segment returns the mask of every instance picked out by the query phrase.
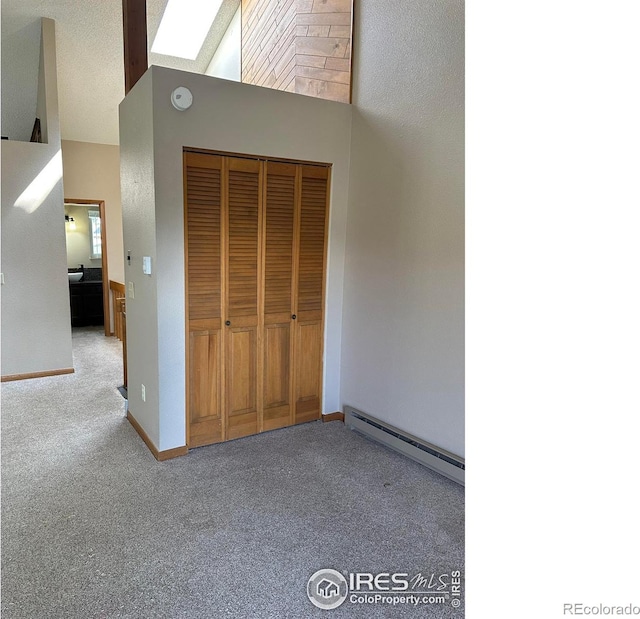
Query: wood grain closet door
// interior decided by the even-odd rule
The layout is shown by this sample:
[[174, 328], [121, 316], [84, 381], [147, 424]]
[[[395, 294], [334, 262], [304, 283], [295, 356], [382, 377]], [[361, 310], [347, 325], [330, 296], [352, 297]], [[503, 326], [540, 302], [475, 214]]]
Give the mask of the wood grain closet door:
[[187, 370], [187, 403], [188, 447], [195, 447], [223, 440], [222, 407], [221, 392], [222, 362], [221, 277], [221, 180], [222, 158], [218, 156], [184, 153], [185, 194], [185, 232], [186, 302], [188, 347]]
[[264, 216], [264, 302], [263, 347], [264, 371], [263, 430], [269, 430], [293, 424], [292, 389], [292, 368], [291, 361], [293, 350], [292, 328], [293, 302], [294, 237], [297, 193], [297, 164], [266, 162], [266, 183]]
[[226, 251], [227, 260], [226, 287], [225, 339], [226, 345], [226, 384], [227, 440], [260, 432], [261, 422], [260, 412], [262, 398], [260, 369], [263, 363], [259, 355], [260, 339], [258, 330], [259, 316], [260, 250], [262, 182], [261, 163], [255, 160], [232, 158], [225, 158], [227, 162], [226, 179], [227, 194]]
[[296, 316], [294, 333], [295, 353], [294, 387], [295, 391], [295, 423], [300, 423], [320, 418], [321, 412], [322, 396], [323, 324], [324, 292], [327, 226], [329, 169], [324, 167], [308, 166], [301, 167], [301, 183], [299, 213], [297, 276], [295, 311]]

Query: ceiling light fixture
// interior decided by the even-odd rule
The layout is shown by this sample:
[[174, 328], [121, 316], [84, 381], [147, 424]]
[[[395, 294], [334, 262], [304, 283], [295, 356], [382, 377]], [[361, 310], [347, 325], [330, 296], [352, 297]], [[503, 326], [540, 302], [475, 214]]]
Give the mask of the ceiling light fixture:
[[193, 60], [197, 58], [211, 26], [222, 4], [222, 0], [168, 0], [162, 19], [151, 48], [151, 52], [161, 54]]

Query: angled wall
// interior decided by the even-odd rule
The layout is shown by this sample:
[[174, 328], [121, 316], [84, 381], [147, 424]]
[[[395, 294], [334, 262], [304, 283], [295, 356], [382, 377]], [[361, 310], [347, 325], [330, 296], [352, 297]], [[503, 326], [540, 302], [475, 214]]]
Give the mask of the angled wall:
[[70, 312], [65, 239], [62, 176], [62, 163], [58, 113], [55, 36], [54, 20], [42, 19], [42, 30], [38, 109], [45, 113], [47, 144], [3, 140], [1, 144], [2, 174], [2, 270], [5, 280], [2, 292], [2, 376], [27, 374], [64, 370], [72, 367]]
[[214, 77], [236, 81], [241, 81], [241, 9], [239, 5], [224, 35], [204, 74]]
[[3, 7], [2, 13], [1, 30], [1, 135], [16, 141], [29, 141], [37, 113], [38, 79], [42, 27], [41, 20], [8, 13]]

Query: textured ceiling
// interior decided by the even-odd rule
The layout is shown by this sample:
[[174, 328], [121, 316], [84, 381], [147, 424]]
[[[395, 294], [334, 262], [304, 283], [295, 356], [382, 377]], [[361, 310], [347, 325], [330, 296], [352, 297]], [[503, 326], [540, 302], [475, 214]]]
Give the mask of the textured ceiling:
[[[47, 17], [55, 19], [58, 74], [58, 90], [62, 139], [111, 144], [118, 144], [118, 106], [124, 95], [123, 40], [122, 27], [122, 0], [2, 0], [3, 35], [5, 29], [15, 33], [32, 25], [36, 18]], [[149, 63], [203, 74], [206, 69], [241, 0], [223, 0], [222, 6], [197, 60], [191, 61], [155, 54], [149, 54]], [[147, 0], [148, 44], [150, 48], [162, 16], [167, 0]]]

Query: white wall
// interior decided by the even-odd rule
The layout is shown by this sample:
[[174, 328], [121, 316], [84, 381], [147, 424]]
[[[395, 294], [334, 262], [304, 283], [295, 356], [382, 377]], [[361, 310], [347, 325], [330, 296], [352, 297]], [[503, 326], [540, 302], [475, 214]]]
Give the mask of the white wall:
[[[131, 263], [125, 261], [124, 276], [127, 287], [126, 299], [128, 394], [129, 409], [156, 447], [161, 445], [158, 360], [159, 333], [158, 324], [157, 267], [155, 263], [156, 249], [156, 229], [154, 171], [152, 70], [148, 70], [120, 104], [120, 174], [122, 194], [122, 209], [125, 252], [131, 250]], [[153, 276], [142, 275], [142, 256], [154, 256]], [[141, 383], [146, 386], [146, 402], [141, 401]], [[177, 376], [171, 380], [184, 381], [183, 377]], [[181, 413], [184, 419], [184, 404]], [[130, 283], [134, 287], [131, 295]]]
[[1, 132], [11, 140], [29, 141], [36, 117], [39, 75], [39, 63], [41, 47], [41, 20], [15, 15], [2, 11], [1, 64]]
[[2, 187], [1, 191], [2, 213], [2, 271], [5, 277], [1, 299], [2, 321], [2, 375], [24, 374], [72, 368], [70, 312], [66, 259], [62, 175], [58, 113], [54, 21], [42, 19], [42, 56], [49, 140], [48, 144], [2, 141], [1, 146]]
[[462, 0], [427, 0], [399, 5], [382, 0], [368, 0], [359, 4], [356, 12], [353, 87], [352, 158], [347, 242], [342, 350], [342, 401], [456, 454], [464, 455], [464, 6]]
[[238, 7], [210, 63], [205, 72], [206, 75], [239, 82], [241, 79], [241, 7]]
[[[165, 450], [185, 445], [185, 310], [184, 305], [183, 146], [250, 154], [333, 163], [325, 341], [324, 413], [338, 410], [340, 389], [340, 340], [342, 313], [343, 273], [348, 187], [351, 108], [346, 105], [154, 66], [142, 79], [153, 78], [153, 110], [138, 101], [148, 95], [136, 86], [120, 107], [121, 130], [123, 212], [126, 250], [132, 249], [133, 267], [125, 267], [127, 280], [136, 284], [136, 299], [127, 305], [127, 315], [136, 325], [157, 315], [157, 353], [152, 348], [154, 341], [128, 341], [130, 408], [149, 436], [146, 424], [149, 418], [159, 418], [159, 450]], [[145, 123], [153, 117], [153, 139], [145, 137], [146, 149], [154, 147], [155, 173], [133, 169], [147, 159], [148, 153], [135, 152], [137, 136], [131, 133], [139, 122]], [[145, 234], [152, 224], [139, 215], [142, 208], [149, 209], [148, 198], [142, 198], [144, 208], [136, 200], [142, 189], [147, 196], [147, 181], [155, 177], [155, 225], [156, 247], [145, 241]], [[193, 107], [181, 114], [170, 103], [170, 92], [179, 85], [190, 88], [194, 96]], [[159, 372], [151, 384], [154, 400], [149, 402], [150, 385], [146, 383], [147, 403], [141, 401], [139, 384], [148, 368], [156, 368]], [[155, 272], [151, 277], [142, 275], [141, 255], [151, 255]], [[156, 287], [139, 296], [137, 285], [145, 279]]]

